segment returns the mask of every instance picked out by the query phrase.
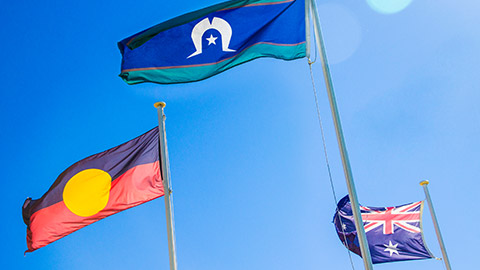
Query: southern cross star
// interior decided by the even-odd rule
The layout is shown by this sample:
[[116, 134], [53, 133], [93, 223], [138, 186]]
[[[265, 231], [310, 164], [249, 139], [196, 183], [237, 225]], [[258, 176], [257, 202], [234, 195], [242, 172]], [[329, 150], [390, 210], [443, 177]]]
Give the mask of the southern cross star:
[[212, 33], [209, 38], [207, 38], [205, 39], [209, 42], [208, 45], [214, 44], [215, 46], [216, 44], [215, 40], [219, 37], [213, 37]]
[[397, 253], [395, 254], [399, 255], [397, 245], [398, 247], [398, 243], [394, 245], [393, 245], [391, 241], [390, 240], [388, 245], [384, 244], [384, 246], [387, 248], [383, 251], [387, 251], [390, 252], [390, 256], [392, 256], [393, 253]]

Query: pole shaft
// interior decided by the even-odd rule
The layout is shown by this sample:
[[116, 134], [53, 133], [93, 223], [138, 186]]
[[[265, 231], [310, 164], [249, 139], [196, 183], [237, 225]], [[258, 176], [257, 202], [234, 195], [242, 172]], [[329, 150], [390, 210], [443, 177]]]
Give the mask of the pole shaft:
[[307, 59], [310, 59], [311, 36], [310, 33], [310, 12], [311, 0], [305, 0], [305, 27], [306, 33], [305, 31], [306, 37], [306, 55]]
[[166, 117], [164, 111], [165, 103], [159, 102], [154, 104], [158, 112], [159, 130], [160, 154], [162, 173], [162, 181], [164, 189], [165, 206], [167, 227], [168, 242], [169, 254], [170, 270], [177, 270], [176, 255], [175, 235], [174, 226], [174, 221], [171, 186], [167, 143], [166, 137], [165, 122]]
[[428, 188], [428, 184], [429, 182], [425, 180], [420, 183], [421, 184], [423, 188], [425, 193], [426, 199], [428, 203], [431, 215], [436, 233], [437, 238], [440, 246], [444, 262], [447, 270], [451, 270], [451, 266], [448, 258], [445, 246], [436, 215], [434, 209], [432, 201], [429, 192]]
[[315, 0], [311, 0], [311, 4], [313, 15], [313, 22], [317, 46], [320, 51], [320, 55], [323, 71], [326, 87], [328, 94], [335, 129], [345, 175], [349, 196], [352, 206], [352, 210], [353, 214], [363, 260], [365, 269], [368, 270], [372, 270], [373, 268], [370, 252], [364, 228], [353, 178], [353, 176], [349, 160], [341, 124], [332, 82], [325, 49], [320, 27], [320, 23]]

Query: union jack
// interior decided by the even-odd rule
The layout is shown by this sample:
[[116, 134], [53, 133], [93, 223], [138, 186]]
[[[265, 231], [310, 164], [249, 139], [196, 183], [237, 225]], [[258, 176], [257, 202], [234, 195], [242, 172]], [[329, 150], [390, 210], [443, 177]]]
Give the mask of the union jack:
[[[435, 258], [425, 245], [421, 228], [421, 220], [423, 209], [423, 201], [403, 205], [392, 207], [372, 207], [360, 206], [361, 214], [364, 224], [368, 244], [373, 264], [409, 260]], [[358, 242], [358, 235], [354, 221], [352, 208], [348, 194], [338, 202], [336, 212], [334, 218], [335, 229], [340, 239], [348, 249], [356, 254], [361, 256], [361, 251]]]
[[362, 219], [364, 223], [365, 232], [368, 232], [380, 226], [383, 226], [383, 234], [393, 234], [395, 230], [395, 226], [412, 233], [421, 233], [420, 223], [421, 215], [421, 210], [423, 206], [423, 201], [413, 203], [396, 207], [385, 207], [385, 210], [375, 210], [369, 207], [360, 206], [362, 213]]

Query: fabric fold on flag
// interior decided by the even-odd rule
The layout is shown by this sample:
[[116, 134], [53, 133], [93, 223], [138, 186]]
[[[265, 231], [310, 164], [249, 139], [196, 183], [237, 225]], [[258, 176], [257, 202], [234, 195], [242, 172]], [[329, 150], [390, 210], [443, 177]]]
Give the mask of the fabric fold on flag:
[[27, 227], [27, 252], [31, 252], [47, 245], [73, 232], [108, 216], [149, 201], [164, 195], [159, 159], [158, 128], [156, 127], [142, 135], [121, 145], [91, 156], [77, 162], [62, 172], [47, 192], [40, 199], [34, 200], [28, 198], [22, 208], [23, 219]]
[[[373, 264], [399, 261], [425, 259], [435, 258], [426, 246], [423, 235], [422, 226], [423, 201], [392, 207], [368, 207], [360, 206], [361, 213]], [[336, 211], [333, 221], [338, 235], [343, 244], [351, 251], [360, 256], [361, 254], [349, 196], [347, 195], [338, 202]]]
[[291, 60], [304, 57], [306, 53], [305, 14], [305, 0], [236, 0], [222, 3], [180, 16], [152, 27], [125, 39], [119, 42], [118, 46], [122, 54], [122, 61], [120, 77], [129, 84], [148, 82], [165, 84], [193, 82], [205, 79], [238, 65], [260, 57], [268, 57], [286, 60]]

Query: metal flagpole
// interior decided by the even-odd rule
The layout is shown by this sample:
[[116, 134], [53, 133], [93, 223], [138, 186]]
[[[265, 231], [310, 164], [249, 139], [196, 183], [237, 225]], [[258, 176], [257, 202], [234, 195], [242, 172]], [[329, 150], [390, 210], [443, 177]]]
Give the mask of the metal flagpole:
[[165, 102], [158, 102], [154, 104], [154, 105], [158, 112], [159, 129], [160, 157], [161, 161], [162, 181], [164, 189], [164, 193], [167, 225], [168, 241], [169, 252], [170, 270], [177, 270], [176, 255], [174, 226], [173, 207], [171, 196], [172, 194], [170, 176], [167, 144], [165, 126], [165, 121], [166, 117], [164, 113]]
[[309, 59], [310, 59], [310, 46], [311, 48], [310, 41], [310, 15], [309, 17], [310, 11], [310, 0], [305, 0], [305, 18], [306, 42], [306, 58]]
[[445, 246], [440, 230], [438, 223], [438, 222], [431, 199], [428, 189], [429, 180], [425, 180], [420, 182], [420, 184], [423, 188], [425, 193], [426, 199], [428, 203], [433, 222], [436, 233], [437, 238], [439, 242], [445, 264], [447, 270], [451, 270], [451, 266], [448, 258]]
[[320, 27], [320, 23], [315, 0], [311, 0], [311, 9], [313, 13], [313, 23], [317, 46], [320, 51], [320, 55], [326, 87], [327, 90], [334, 123], [341, 156], [346, 180], [350, 200], [356, 228], [359, 240], [359, 243], [364, 264], [366, 270], [372, 270], [373, 268], [370, 252], [367, 241], [360, 210], [352, 173], [346, 147], [338, 111], [329, 68]]

